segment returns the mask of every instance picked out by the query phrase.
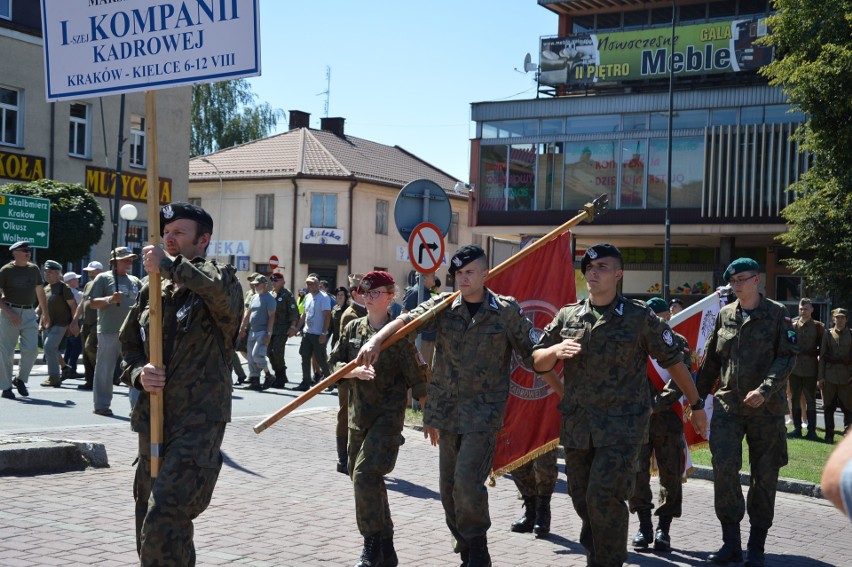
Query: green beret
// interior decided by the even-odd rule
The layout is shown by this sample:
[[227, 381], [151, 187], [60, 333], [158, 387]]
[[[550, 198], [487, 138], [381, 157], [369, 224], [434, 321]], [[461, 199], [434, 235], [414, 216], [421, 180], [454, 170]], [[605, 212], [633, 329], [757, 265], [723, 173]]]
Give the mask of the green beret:
[[655, 297], [650, 299], [646, 302], [647, 306], [653, 310], [657, 314], [663, 313], [669, 311], [669, 307], [663, 299], [658, 297]]
[[56, 261], [52, 260], [47, 260], [44, 264], [44, 269], [47, 270], [62, 270], [62, 265]]
[[724, 281], [728, 282], [732, 276], [744, 272], [751, 271], [758, 272], [760, 271], [758, 263], [754, 260], [750, 258], [738, 258], [732, 262], [726, 269], [722, 276]]

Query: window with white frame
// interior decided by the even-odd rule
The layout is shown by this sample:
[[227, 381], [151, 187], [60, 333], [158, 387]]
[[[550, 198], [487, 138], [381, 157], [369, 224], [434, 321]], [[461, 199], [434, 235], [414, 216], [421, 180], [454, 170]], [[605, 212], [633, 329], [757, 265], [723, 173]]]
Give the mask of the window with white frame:
[[388, 235], [388, 224], [389, 202], [381, 199], [377, 199], [376, 208], [376, 226], [375, 230], [376, 234]]
[[69, 121], [69, 154], [76, 157], [89, 157], [90, 137], [91, 126], [90, 121], [90, 106], [79, 103], [72, 103], [70, 106]]
[[0, 86], [0, 144], [16, 146], [21, 145], [21, 120], [23, 115], [21, 105], [23, 104], [21, 91], [14, 89]]
[[270, 229], [274, 228], [274, 194], [256, 195], [256, 214], [255, 229]]
[[131, 114], [130, 127], [130, 152], [129, 165], [137, 167], [145, 167], [145, 147], [146, 143], [145, 124], [145, 119], [143, 115]]
[[337, 194], [313, 193], [311, 201], [311, 227], [318, 228], [337, 228], [336, 215], [336, 210]]
[[12, 15], [11, 13], [12, 11], [11, 0], [0, 0], [0, 18], [6, 19], [10, 20]]

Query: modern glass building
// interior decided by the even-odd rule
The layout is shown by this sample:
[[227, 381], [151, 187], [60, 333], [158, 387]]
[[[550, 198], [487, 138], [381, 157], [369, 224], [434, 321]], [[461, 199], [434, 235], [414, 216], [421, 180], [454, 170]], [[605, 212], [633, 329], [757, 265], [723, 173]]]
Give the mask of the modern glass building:
[[[596, 242], [611, 241], [623, 249], [628, 263], [623, 292], [642, 298], [661, 294], [666, 192], [671, 187], [672, 294], [688, 296], [713, 290], [728, 262], [739, 255], [751, 255], [764, 266], [766, 295], [792, 303], [804, 292], [800, 278], [790, 275], [780, 262], [787, 253], [774, 238], [786, 228], [780, 211], [796, 197], [786, 189], [807, 170], [812, 159], [790, 136], [806, 117], [791, 107], [780, 88], [769, 86], [758, 70], [775, 56], [771, 48], [760, 44], [770, 7], [765, 0], [679, 1], [673, 30], [671, 1], [615, 0], [538, 0], [538, 5], [555, 13], [556, 36], [542, 36], [537, 72], [538, 91], [536, 99], [472, 104], [477, 137], [472, 141], [471, 178], [474, 198], [469, 213], [476, 232], [487, 236], [497, 260], [528, 239], [562, 224], [587, 202], [601, 194], [609, 195], [610, 213], [574, 231], [577, 253]], [[671, 99], [671, 180], [668, 184], [669, 76], [666, 61], [674, 60], [674, 78]]]

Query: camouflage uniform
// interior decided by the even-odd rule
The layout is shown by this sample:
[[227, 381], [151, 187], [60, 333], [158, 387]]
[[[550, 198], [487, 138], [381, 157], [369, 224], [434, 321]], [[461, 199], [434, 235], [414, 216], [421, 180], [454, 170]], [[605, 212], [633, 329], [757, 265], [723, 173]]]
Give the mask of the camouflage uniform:
[[818, 358], [822, 339], [826, 329], [821, 322], [811, 319], [803, 323], [800, 318], [794, 318], [793, 327], [796, 332], [796, 339], [800, 351], [792, 372], [789, 378], [791, 393], [792, 416], [795, 429], [801, 431], [802, 421], [800, 398], [804, 393], [806, 404], [806, 409], [809, 433], [816, 433], [816, 407], [815, 396], [817, 384], [818, 364]]
[[[158, 477], [152, 481], [150, 473], [150, 401], [148, 393], [142, 391], [131, 413], [131, 426], [139, 435], [138, 465], [134, 483], [137, 547], [142, 565], [195, 565], [192, 522], [209, 504], [222, 463], [220, 448], [226, 424], [231, 418], [231, 394], [230, 363], [233, 350], [233, 341], [242, 319], [242, 290], [232, 268], [200, 257], [190, 261], [180, 256], [162, 261], [163, 358], [167, 381], [163, 394], [164, 412], [164, 441], [161, 451], [163, 459]], [[149, 328], [148, 289], [147, 285], [122, 327], [120, 337], [125, 367], [124, 381], [141, 391], [140, 373], [149, 358]]]
[[[780, 467], [787, 464], [787, 447], [784, 417], [787, 411], [786, 380], [795, 363], [797, 351], [795, 333], [786, 309], [783, 305], [761, 296], [759, 305], [746, 316], [738, 300], [722, 308], [717, 316], [713, 330], [705, 346], [705, 353], [697, 377], [698, 394], [704, 399], [718, 382], [714, 400], [710, 439], [714, 480], [715, 506], [716, 514], [723, 526], [739, 525], [746, 511], [739, 476], [742, 465], [742, 443], [744, 436], [748, 443], [751, 477], [748, 499], [748, 512], [752, 530], [768, 531], [773, 522], [776, 487]], [[766, 400], [760, 407], [753, 408], [744, 404], [745, 395], [756, 389]]]
[[558, 477], [557, 458], [557, 453], [554, 449], [511, 471], [512, 478], [521, 495], [525, 498], [538, 497], [547, 497], [553, 494]]
[[[650, 470], [652, 454], [656, 461], [660, 482], [659, 503], [655, 516], [680, 517], [682, 512], [682, 480], [685, 443], [683, 421], [671, 406], [681, 398], [682, 392], [674, 381], [670, 380], [660, 393], [649, 380], [650, 393], [653, 399], [652, 413], [649, 424], [649, 442], [643, 445], [640, 452], [635, 490], [628, 502], [630, 512], [649, 511], [654, 508], [650, 484]], [[684, 353], [685, 362], [690, 360], [690, 347], [685, 337], [673, 331], [678, 344]]]
[[291, 292], [283, 287], [272, 293], [276, 303], [276, 310], [273, 331], [268, 351], [268, 357], [276, 378], [275, 387], [283, 387], [287, 380], [286, 374], [285, 351], [289, 329], [298, 323], [299, 315], [295, 300]]
[[[348, 427], [349, 421], [348, 417], [349, 395], [350, 386], [349, 381], [344, 379], [337, 383], [338, 388], [339, 410], [337, 416], [336, 436], [339, 438], [346, 438], [348, 434]], [[350, 306], [344, 311], [341, 317], [340, 326], [341, 330], [346, 328], [349, 322], [367, 315], [367, 311], [365, 306], [352, 302]]]
[[833, 442], [835, 425], [834, 420], [835, 412], [839, 405], [844, 412], [844, 427], [851, 425], [845, 422], [847, 412], [852, 409], [852, 388], [849, 384], [852, 359], [852, 331], [846, 326], [841, 332], [834, 328], [823, 335], [820, 352], [819, 369], [819, 379], [824, 380], [823, 391], [823, 401], [826, 441]]
[[[496, 433], [502, 425], [509, 390], [512, 350], [531, 369], [533, 345], [531, 339], [532, 325], [514, 298], [498, 295], [484, 287], [484, 301], [475, 315], [471, 316], [460, 295], [451, 304], [422, 327], [424, 332], [437, 331], [435, 356], [424, 414], [424, 423], [438, 429], [440, 435], [439, 452], [440, 492], [448, 526], [457, 541], [457, 551], [464, 551], [470, 539], [484, 537], [491, 524], [485, 482], [491, 469], [496, 443]], [[431, 298], [398, 318], [407, 323], [444, 301], [449, 294], [445, 293]]]
[[[383, 538], [393, 537], [393, 523], [391, 519], [384, 476], [394, 469], [400, 445], [404, 444], [403, 429], [407, 391], [410, 387], [418, 398], [426, 394], [425, 377], [419, 366], [416, 347], [409, 340], [401, 340], [384, 351], [376, 363], [374, 380], [350, 379], [349, 420], [348, 468], [354, 489], [357, 525], [364, 538], [379, 535]], [[330, 366], [336, 371], [355, 359], [362, 345], [377, 333], [365, 317], [349, 322], [341, 332], [340, 339], [330, 357]]]
[[582, 348], [579, 354], [564, 361], [565, 395], [559, 406], [563, 414], [561, 441], [565, 449], [568, 486], [575, 510], [582, 520], [580, 542], [586, 549], [589, 565], [622, 565], [627, 559], [628, 510], [625, 502], [633, 493], [640, 447], [647, 442], [651, 400], [646, 370], [648, 354], [657, 359], [662, 368], [667, 368], [682, 361], [683, 354], [668, 325], [641, 302], [627, 299], [619, 295], [598, 319], [589, 300], [563, 307], [547, 327], [536, 349], [544, 349], [570, 338], [580, 343]]

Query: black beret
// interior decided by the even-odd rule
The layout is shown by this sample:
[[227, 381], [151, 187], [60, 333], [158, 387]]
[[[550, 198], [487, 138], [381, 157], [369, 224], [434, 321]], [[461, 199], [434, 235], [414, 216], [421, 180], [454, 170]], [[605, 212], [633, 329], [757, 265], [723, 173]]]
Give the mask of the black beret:
[[448, 271], [449, 275], [454, 275], [457, 270], [465, 266], [471, 262], [485, 256], [484, 250], [479, 245], [467, 245], [458, 249], [451, 259]]
[[588, 248], [581, 261], [581, 271], [584, 275], [588, 266], [593, 260], [605, 257], [615, 257], [621, 260], [622, 258], [622, 254], [618, 248], [608, 243], [601, 243]]
[[195, 221], [201, 226], [207, 228], [212, 234], [213, 226], [213, 222], [212, 218], [205, 210], [198, 206], [192, 204], [181, 202], [173, 202], [161, 208], [160, 213], [160, 235], [163, 235], [165, 225], [179, 219], [187, 219]]

